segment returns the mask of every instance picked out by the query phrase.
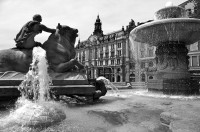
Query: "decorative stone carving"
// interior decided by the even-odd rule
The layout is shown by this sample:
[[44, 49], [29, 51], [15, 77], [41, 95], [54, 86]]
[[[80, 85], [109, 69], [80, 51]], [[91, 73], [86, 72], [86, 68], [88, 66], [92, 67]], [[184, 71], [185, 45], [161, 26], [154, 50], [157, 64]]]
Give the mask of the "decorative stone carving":
[[187, 56], [188, 50], [185, 45], [181, 44], [180, 44], [177, 42], [169, 42], [171, 43], [166, 42], [168, 43], [163, 43], [158, 46], [155, 53], [156, 55], [156, 60], [157, 66], [159, 71], [168, 70], [172, 71], [175, 70], [187, 70], [188, 68], [189, 61], [188, 60], [189, 56]]

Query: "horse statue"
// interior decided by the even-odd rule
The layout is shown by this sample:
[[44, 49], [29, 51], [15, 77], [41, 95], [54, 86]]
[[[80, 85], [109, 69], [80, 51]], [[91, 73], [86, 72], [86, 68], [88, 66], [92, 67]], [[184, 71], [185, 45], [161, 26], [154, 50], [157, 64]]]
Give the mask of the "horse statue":
[[[46, 40], [42, 46], [43, 49], [46, 50], [46, 54], [49, 65], [50, 72], [51, 71], [52, 71], [56, 73], [65, 73], [69, 71], [73, 70], [80, 72], [85, 73], [85, 69], [83, 65], [77, 61], [76, 56], [76, 52], [74, 46], [78, 31], [79, 30], [69, 27], [70, 26], [60, 25], [59, 22], [56, 28], [56, 32], [50, 35], [47, 41]], [[30, 65], [32, 61], [32, 49], [21, 49], [14, 48], [10, 49], [0, 50], [0, 72], [13, 71], [24, 73], [27, 73], [29, 69]], [[96, 89], [95, 98], [99, 98], [101, 96], [105, 95], [107, 91], [104, 84], [100, 81], [96, 80]]]

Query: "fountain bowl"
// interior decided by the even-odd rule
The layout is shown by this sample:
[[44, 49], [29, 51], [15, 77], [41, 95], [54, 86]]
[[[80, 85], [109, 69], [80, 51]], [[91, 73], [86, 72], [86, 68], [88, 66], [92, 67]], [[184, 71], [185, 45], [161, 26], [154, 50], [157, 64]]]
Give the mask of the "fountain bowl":
[[139, 26], [132, 30], [130, 34], [133, 40], [138, 42], [145, 43], [146, 43], [152, 46], [157, 46], [162, 43], [174, 42], [177, 44], [183, 44], [187, 45], [192, 44], [200, 40], [200, 19], [190, 18], [169, 18], [171, 19], [166, 19], [153, 21]]
[[166, 7], [159, 10], [155, 13], [155, 20], [165, 19], [172, 18], [183, 18], [187, 17], [186, 12], [187, 11], [183, 8], [178, 6], [168, 6], [170, 7]]

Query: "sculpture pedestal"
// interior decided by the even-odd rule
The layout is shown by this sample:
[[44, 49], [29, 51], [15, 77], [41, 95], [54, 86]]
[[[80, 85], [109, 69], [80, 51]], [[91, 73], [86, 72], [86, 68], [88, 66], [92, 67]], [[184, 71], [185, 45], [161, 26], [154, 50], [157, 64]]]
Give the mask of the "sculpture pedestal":
[[[96, 88], [93, 84], [92, 86], [87, 79], [85, 74], [76, 73], [72, 72], [74, 73], [53, 73], [49, 75], [53, 78], [52, 83], [54, 84], [50, 86], [50, 91], [55, 95], [74, 95], [89, 96], [93, 96], [96, 90]], [[18, 87], [23, 80], [24, 78], [24, 74], [19, 72], [9, 71], [8, 72], [0, 73], [0, 100], [5, 100], [19, 97], [20, 95], [20, 91], [19, 93]]]
[[189, 79], [160, 79], [158, 80], [152, 80], [148, 81], [147, 85], [148, 91], [160, 92], [164, 94], [181, 95], [190, 95], [199, 94], [199, 85], [198, 81]]
[[191, 80], [190, 78], [190, 74], [188, 71], [188, 67], [189, 63], [188, 59], [189, 57], [187, 55], [188, 51], [184, 43], [176, 42], [169, 42], [165, 43], [162, 43], [157, 47], [156, 52], [157, 72], [156, 73], [155, 80], [149, 80], [147, 86], [148, 90], [151, 91], [160, 91], [164, 93], [165, 94], [184, 94], [182, 95], [198, 94], [199, 92], [199, 82], [195, 80]]

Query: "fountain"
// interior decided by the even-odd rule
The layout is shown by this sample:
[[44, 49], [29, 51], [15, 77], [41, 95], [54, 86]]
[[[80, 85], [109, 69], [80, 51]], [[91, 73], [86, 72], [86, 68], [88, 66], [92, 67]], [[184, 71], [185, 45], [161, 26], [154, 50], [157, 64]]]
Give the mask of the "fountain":
[[[50, 85], [48, 89], [55, 99], [59, 99], [59, 97], [63, 95], [77, 98], [76, 97], [80, 96], [88, 98], [90, 100], [95, 100], [100, 98], [100, 97], [105, 95], [107, 91], [105, 85], [102, 80], [88, 79], [86, 73], [85, 69], [83, 65], [77, 61], [76, 56], [76, 52], [74, 48], [75, 41], [77, 36], [78, 30], [64, 25], [60, 25], [60, 22], [56, 28], [56, 32], [50, 35], [48, 39], [43, 43], [42, 47], [46, 52], [46, 56], [47, 60], [50, 65], [48, 69], [41, 71], [48, 72], [52, 80], [52, 85]], [[25, 74], [28, 72], [30, 64], [32, 61], [32, 49], [21, 49], [14, 48], [8, 49], [0, 50], [0, 92], [1, 101], [4, 97], [7, 101], [9, 97], [17, 98], [21, 95], [18, 89], [17, 89], [20, 84], [25, 78]], [[36, 72], [32, 69], [28, 75], [28, 76], [32, 76]], [[28, 80], [24, 82], [29, 88], [30, 81]], [[36, 78], [32, 78], [40, 82], [44, 80], [39, 80]], [[46, 76], [43, 72], [42, 74], [37, 76]], [[49, 79], [47, 78], [45, 85], [48, 83]], [[33, 69], [37, 69], [39, 67], [32, 67]], [[44, 65], [40, 66], [44, 68]], [[40, 92], [45, 92], [44, 90]], [[38, 63], [37, 61], [34, 63]]]
[[[45, 50], [40, 47], [35, 47], [33, 50], [33, 59], [30, 67], [24, 79], [18, 88], [22, 95], [18, 100], [16, 104], [16, 109], [12, 112], [11, 112], [9, 116], [5, 118], [3, 122], [7, 122], [1, 126], [4, 128], [9, 127], [9, 125], [14, 126], [20, 126], [37, 128], [38, 127], [47, 127], [51, 125], [59, 122], [65, 119], [66, 117], [65, 113], [62, 108], [58, 103], [51, 101], [50, 100], [50, 88], [49, 86], [52, 82], [50, 77], [47, 71], [48, 67]], [[26, 100], [28, 99], [32, 99], [32, 101], [30, 100]]]
[[33, 59], [31, 64], [29, 70], [25, 76], [25, 78], [21, 83], [18, 88], [18, 89], [24, 97], [25, 98], [33, 99], [33, 101], [45, 101], [50, 100], [50, 86], [52, 83], [52, 81], [48, 73], [48, 66], [46, 58], [46, 51], [39, 47], [35, 47], [33, 50]]
[[157, 11], [155, 14], [155, 20], [151, 22], [146, 23], [137, 27], [131, 31], [130, 36], [131, 41], [139, 42], [148, 44], [152, 46], [156, 46], [156, 52], [155, 50], [156, 57], [157, 69], [155, 79], [149, 80], [147, 85], [148, 91], [160, 91], [166, 94], [199, 94], [199, 84], [197, 81], [190, 79], [190, 74], [188, 71], [189, 59], [188, 55], [188, 50], [186, 46], [194, 43], [200, 40], [200, 20], [193, 18], [186, 18], [186, 12], [183, 8], [170, 4], [170, 5]]
[[18, 99], [15, 105], [15, 109], [11, 111], [9, 115], [4, 118], [0, 118], [0, 130], [13, 127], [19, 128], [18, 127], [34, 129], [42, 129], [61, 122], [66, 118], [66, 114], [65, 109], [66, 109], [59, 101], [63, 100], [66, 98], [72, 98], [77, 101], [87, 102], [89, 101], [98, 100], [100, 97], [105, 95], [107, 91], [104, 81], [105, 78], [99, 78], [91, 80], [87, 79], [87, 76], [85, 72], [84, 66], [77, 61], [75, 57], [75, 53], [74, 45], [78, 30], [62, 25], [58, 24], [57, 31], [49, 36], [48, 40], [44, 43], [42, 47], [35, 47], [32, 49], [20, 49], [14, 48], [12, 49], [0, 50], [0, 102], [5, 96], [7, 100], [11, 99], [6, 97], [17, 97]]

